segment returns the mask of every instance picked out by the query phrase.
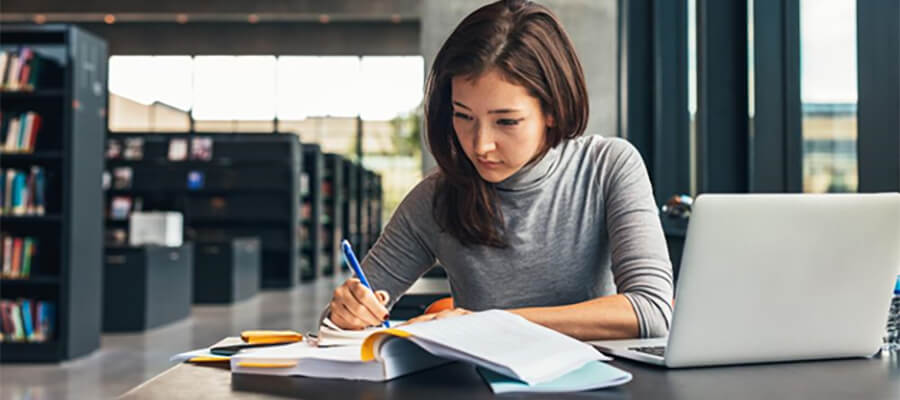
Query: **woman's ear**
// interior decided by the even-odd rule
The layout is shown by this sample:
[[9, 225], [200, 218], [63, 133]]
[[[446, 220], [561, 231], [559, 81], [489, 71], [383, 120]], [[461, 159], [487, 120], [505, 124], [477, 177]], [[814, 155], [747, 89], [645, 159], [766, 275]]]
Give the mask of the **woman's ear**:
[[546, 125], [548, 128], [552, 128], [555, 127], [555, 120], [553, 116], [554, 115], [548, 114], [545, 117]]

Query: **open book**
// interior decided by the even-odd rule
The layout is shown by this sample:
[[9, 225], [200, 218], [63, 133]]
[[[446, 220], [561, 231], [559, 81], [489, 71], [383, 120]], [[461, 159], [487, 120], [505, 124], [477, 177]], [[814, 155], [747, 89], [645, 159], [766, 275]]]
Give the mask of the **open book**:
[[396, 328], [380, 329], [368, 335], [361, 346], [315, 347], [305, 342], [238, 353], [231, 360], [231, 372], [282, 375], [293, 375], [375, 381], [384, 381], [454, 360], [464, 361], [532, 385], [551, 381], [578, 369], [592, 361], [608, 359], [589, 345], [505, 311], [490, 310], [457, 317], [424, 322]]

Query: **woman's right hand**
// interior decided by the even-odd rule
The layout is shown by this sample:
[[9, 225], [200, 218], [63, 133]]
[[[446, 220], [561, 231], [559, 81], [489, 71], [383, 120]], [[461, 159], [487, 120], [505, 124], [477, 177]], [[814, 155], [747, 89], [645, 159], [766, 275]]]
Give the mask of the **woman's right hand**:
[[363, 329], [367, 327], [380, 325], [389, 318], [389, 313], [386, 307], [390, 299], [389, 295], [386, 291], [380, 290], [374, 293], [355, 278], [350, 278], [343, 284], [335, 289], [330, 306], [330, 319], [334, 324], [343, 329], [356, 330]]

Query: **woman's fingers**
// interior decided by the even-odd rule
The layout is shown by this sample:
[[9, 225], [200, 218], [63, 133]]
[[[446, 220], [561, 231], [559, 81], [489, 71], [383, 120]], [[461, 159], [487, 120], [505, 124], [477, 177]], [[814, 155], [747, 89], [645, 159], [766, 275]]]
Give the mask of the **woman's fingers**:
[[[375, 323], [373, 325], [379, 324], [388, 318], [388, 311], [371, 290], [363, 285], [359, 281], [354, 279], [350, 284], [350, 291], [359, 305], [375, 319]], [[363, 312], [361, 309], [359, 312]]]
[[377, 291], [376, 292], [376, 296], [381, 303], [381, 304], [386, 306], [389, 302], [390, 300], [390, 296], [388, 292], [383, 290], [379, 290]]
[[334, 290], [331, 306], [331, 321], [343, 329], [358, 329], [381, 324], [386, 317], [387, 311], [372, 292], [356, 279], [350, 279]]

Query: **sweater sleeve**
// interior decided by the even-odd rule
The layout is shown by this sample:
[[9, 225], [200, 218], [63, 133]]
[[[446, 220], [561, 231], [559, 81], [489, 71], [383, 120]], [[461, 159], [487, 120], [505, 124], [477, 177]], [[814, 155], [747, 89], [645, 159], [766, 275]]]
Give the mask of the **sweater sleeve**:
[[386, 290], [390, 295], [389, 309], [416, 280], [434, 265], [436, 258], [433, 245], [437, 230], [433, 222], [432, 205], [434, 177], [431, 176], [422, 181], [411, 190], [400, 204], [384, 229], [379, 238], [361, 262], [361, 266], [371, 285], [377, 290]]
[[[430, 176], [422, 181], [410, 191], [395, 211], [379, 238], [361, 262], [361, 266], [371, 286], [377, 290], [386, 290], [390, 295], [390, 302], [387, 308], [391, 309], [403, 293], [423, 274], [434, 265], [436, 259], [430, 239], [436, 235], [436, 226], [429, 222], [433, 221], [431, 206], [434, 184], [434, 176]], [[330, 313], [330, 304], [320, 314], [317, 330]]]
[[638, 318], [640, 337], [657, 337], [668, 335], [673, 307], [673, 272], [649, 177], [639, 153], [629, 142], [621, 139], [609, 139], [604, 170], [601, 174], [603, 195], [605, 200], [606, 223], [609, 236], [611, 266], [618, 293], [623, 294], [630, 302]]

